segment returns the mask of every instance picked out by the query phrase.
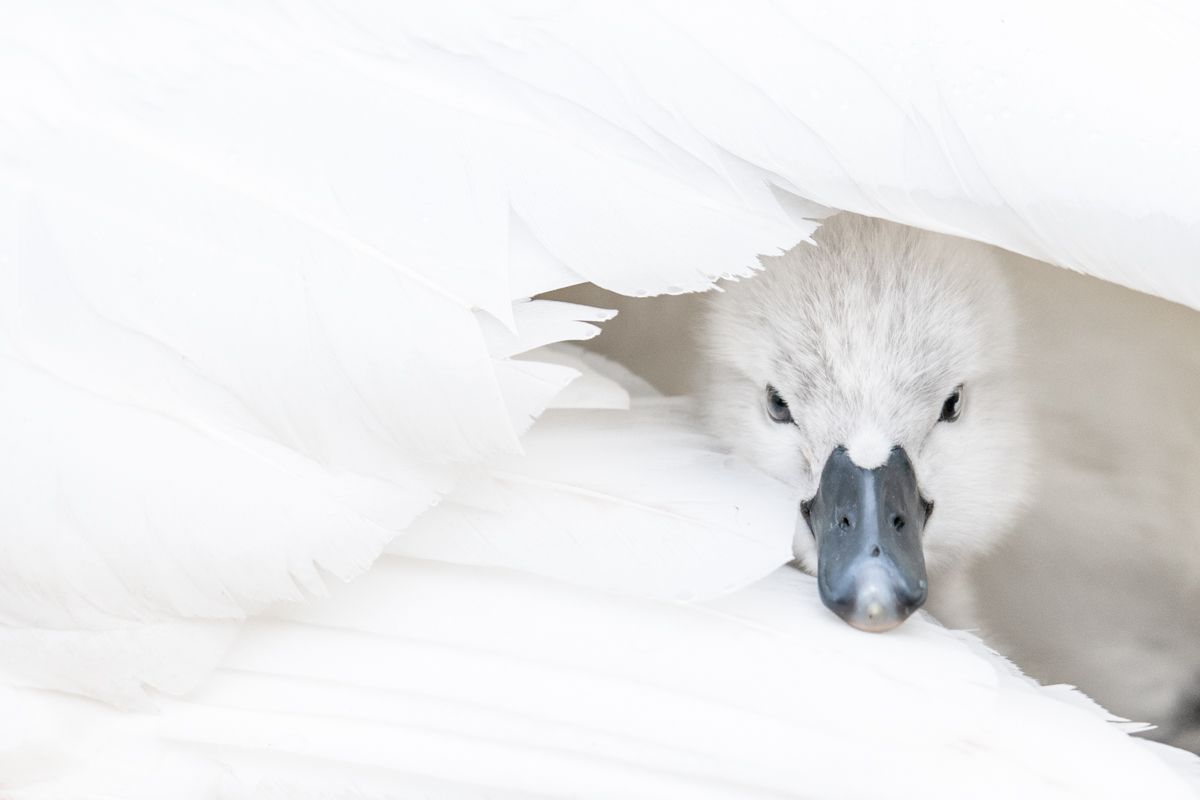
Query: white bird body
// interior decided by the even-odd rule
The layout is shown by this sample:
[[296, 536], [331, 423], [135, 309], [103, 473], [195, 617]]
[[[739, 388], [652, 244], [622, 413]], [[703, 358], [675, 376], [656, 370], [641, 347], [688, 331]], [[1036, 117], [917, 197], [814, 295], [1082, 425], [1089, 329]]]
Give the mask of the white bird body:
[[[814, 581], [789, 567], [801, 484], [790, 467], [766, 476], [696, 429], [688, 403], [664, 398], [617, 366], [561, 344], [594, 336], [608, 311], [530, 297], [584, 281], [632, 296], [698, 291], [758, 271], [756, 256], [806, 241], [824, 204], [990, 242], [1200, 306], [1194, 282], [1176, 257], [1197, 242], [1191, 191], [1200, 171], [1179, 103], [1119, 127], [1087, 87], [1038, 95], [1074, 115], [1053, 126], [1029, 92], [1057, 61], [1094, 62], [1069, 20], [1017, 5], [989, 49], [977, 47], [980, 18], [958, 6], [779, 9], [768, 4], [647, 14], [628, 6], [354, 4], [336, 8], [303, 1], [176, 9], [116, 1], [68, 15], [40, 2], [12, 8], [0, 30], [0, 672], [0, 791], [12, 798], [214, 796], [716, 796], [962, 796], [1190, 796], [1197, 782], [1194, 760], [1138, 739], [1071, 690], [1034, 686], [974, 639], [917, 616], [887, 638], [859, 635], [818, 605]], [[1108, 9], [1103, 28], [1148, 41], [1162, 28], [1179, 34], [1138, 66], [1158, 94], [1191, 89], [1190, 11], [1171, 18]], [[1158, 248], [1134, 260], [1133, 218], [1155, 218]], [[966, 509], [934, 517], [949, 553]], [[1014, 35], [1028, 44], [1017, 62], [1002, 44]]]

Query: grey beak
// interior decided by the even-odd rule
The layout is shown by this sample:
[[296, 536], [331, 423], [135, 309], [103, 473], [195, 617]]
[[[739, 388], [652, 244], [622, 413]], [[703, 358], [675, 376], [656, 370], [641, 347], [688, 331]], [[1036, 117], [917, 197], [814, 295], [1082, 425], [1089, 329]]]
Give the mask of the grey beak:
[[896, 627], [925, 602], [927, 591], [927, 578], [922, 546], [922, 532], [932, 508], [920, 495], [913, 466], [903, 447], [894, 447], [884, 465], [870, 471], [854, 464], [844, 447], [837, 447], [827, 459], [815, 497], [801, 506], [818, 546], [818, 585], [822, 602], [854, 628], [881, 633]]

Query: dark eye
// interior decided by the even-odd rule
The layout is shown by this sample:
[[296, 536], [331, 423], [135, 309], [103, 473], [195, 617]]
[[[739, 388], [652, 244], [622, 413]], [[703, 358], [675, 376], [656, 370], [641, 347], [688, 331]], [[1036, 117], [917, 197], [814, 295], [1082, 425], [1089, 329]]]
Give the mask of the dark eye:
[[767, 410], [769, 415], [775, 422], [782, 423], [789, 423], [793, 421], [793, 417], [786, 403], [776, 390], [769, 384], [766, 388], [767, 393], [766, 398]]
[[963, 409], [964, 401], [964, 387], [960, 384], [944, 401], [939, 419], [940, 422], [953, 422], [959, 419]]

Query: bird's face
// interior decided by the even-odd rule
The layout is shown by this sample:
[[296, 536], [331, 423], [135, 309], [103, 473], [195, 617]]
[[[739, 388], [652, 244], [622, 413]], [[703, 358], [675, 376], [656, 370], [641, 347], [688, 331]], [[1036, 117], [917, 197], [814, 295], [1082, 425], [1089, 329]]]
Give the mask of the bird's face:
[[877, 632], [895, 627], [926, 600], [929, 575], [989, 545], [1012, 519], [1023, 496], [1026, 468], [1024, 416], [1012, 368], [1013, 315], [994, 252], [981, 245], [843, 214], [827, 223], [814, 246], [805, 244], [767, 264], [763, 275], [731, 286], [712, 302], [706, 336], [712, 375], [707, 394], [707, 414], [713, 428], [732, 450], [795, 488], [801, 503], [793, 546], [799, 565], [817, 575], [822, 601], [853, 626]]

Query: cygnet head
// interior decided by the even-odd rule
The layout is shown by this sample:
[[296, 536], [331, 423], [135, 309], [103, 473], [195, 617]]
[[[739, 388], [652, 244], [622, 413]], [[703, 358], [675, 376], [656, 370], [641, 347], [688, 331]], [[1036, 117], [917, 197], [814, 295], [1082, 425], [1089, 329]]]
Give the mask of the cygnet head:
[[822, 602], [853, 626], [879, 632], [898, 625], [925, 602], [929, 577], [987, 547], [1011, 523], [1026, 493], [1028, 450], [1022, 395], [1013, 366], [1016, 319], [996, 250], [977, 243], [848, 214], [829, 218], [813, 238], [779, 257], [764, 258], [762, 274], [726, 286], [712, 297], [704, 327], [709, 376], [704, 397], [708, 424], [730, 450], [795, 488], [800, 506], [793, 548], [800, 567], [817, 575]]

